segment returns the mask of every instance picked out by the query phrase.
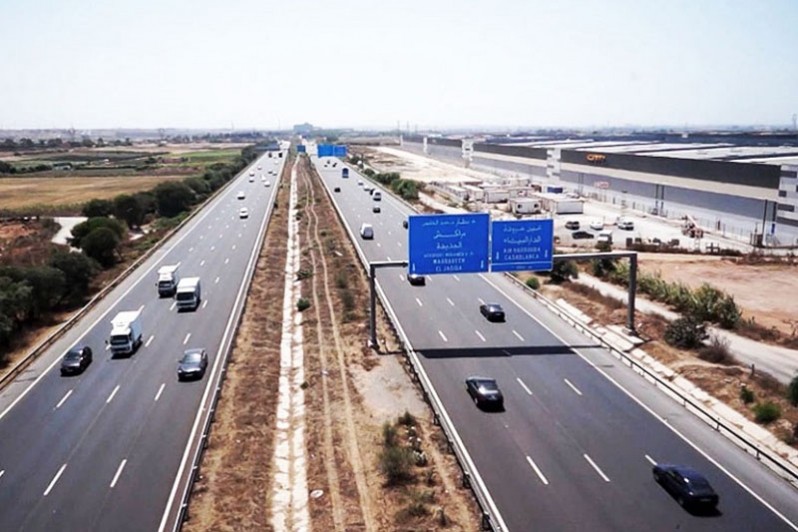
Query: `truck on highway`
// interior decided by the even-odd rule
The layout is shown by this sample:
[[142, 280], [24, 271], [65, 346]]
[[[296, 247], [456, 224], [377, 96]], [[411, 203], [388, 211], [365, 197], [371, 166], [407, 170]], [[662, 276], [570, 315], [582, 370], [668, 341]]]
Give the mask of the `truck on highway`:
[[348, 178], [349, 176], [349, 169], [345, 167], [343, 168], [342, 169], [342, 178]]
[[164, 265], [158, 269], [158, 280], [157, 284], [158, 292], [160, 297], [171, 297], [175, 294], [179, 280], [179, 276], [178, 272], [179, 268], [179, 263], [172, 265]]
[[133, 354], [140, 346], [142, 342], [142, 334], [141, 313], [140, 309], [135, 311], [123, 311], [118, 313], [111, 321], [112, 328], [109, 343], [112, 356]]
[[195, 310], [199, 306], [201, 299], [201, 285], [199, 277], [187, 277], [180, 280], [178, 284], [176, 296], [177, 306], [178, 310], [188, 309]]

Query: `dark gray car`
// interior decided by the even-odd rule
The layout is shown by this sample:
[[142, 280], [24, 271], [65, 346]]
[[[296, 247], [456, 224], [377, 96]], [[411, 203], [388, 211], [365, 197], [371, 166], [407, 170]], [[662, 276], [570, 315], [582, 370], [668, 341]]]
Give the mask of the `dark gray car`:
[[208, 361], [207, 353], [204, 349], [198, 348], [196, 349], [190, 349], [185, 351], [183, 356], [178, 365], [177, 372], [179, 380], [201, 379], [203, 377], [207, 367]]
[[73, 348], [68, 351], [62, 360], [61, 367], [60, 366], [61, 375], [73, 375], [82, 373], [92, 361], [92, 350], [87, 346], [79, 346]]
[[495, 379], [477, 376], [471, 376], [466, 379], [466, 389], [472, 399], [479, 408], [485, 409], [504, 410], [503, 396]]

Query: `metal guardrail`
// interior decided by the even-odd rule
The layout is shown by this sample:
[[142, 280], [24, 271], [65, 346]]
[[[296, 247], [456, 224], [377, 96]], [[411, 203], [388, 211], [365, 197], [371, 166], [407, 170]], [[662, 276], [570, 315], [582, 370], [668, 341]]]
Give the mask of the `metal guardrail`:
[[[447, 440], [447, 446], [455, 456], [462, 472], [463, 486], [470, 488], [481, 510], [483, 528], [499, 532], [504, 529], [500, 526], [501, 520], [498, 516], [498, 511], [493, 504], [482, 481], [455, 428], [444, 408], [416, 353], [401, 326], [381, 287], [377, 284], [377, 293], [394, 331], [400, 339], [408, 366], [416, 380], [421, 386], [423, 396], [432, 409], [435, 423], [440, 426]], [[356, 238], [346, 221], [326, 182], [322, 179], [328, 196], [351, 241], [355, 242]], [[369, 276], [369, 263], [359, 246], [354, 246], [365, 272]], [[415, 211], [412, 205], [400, 199], [406, 206]], [[391, 194], [394, 199], [398, 199], [395, 195]], [[355, 171], [354, 176], [360, 176]], [[380, 188], [386, 189], [380, 184]]]
[[[189, 517], [190, 501], [194, 485], [200, 476], [202, 460], [207, 447], [218, 404], [222, 394], [222, 386], [226, 378], [230, 356], [234, 343], [234, 339], [240, 326], [244, 305], [242, 305], [235, 320], [235, 327], [223, 356], [219, 377], [213, 392], [197, 446], [191, 465], [190, 473], [181, 497], [179, 510], [172, 530], [176, 532], [182, 529], [182, 525]], [[277, 193], [275, 193], [275, 200], [268, 205], [265, 215], [267, 222], [256, 249], [262, 247], [271, 219], [271, 214], [274, 208]], [[254, 266], [247, 274], [244, 285], [245, 293], [248, 292], [255, 272]], [[283, 170], [275, 181], [274, 186], [277, 190], [282, 184], [283, 174], [290, 158], [286, 155]]]
[[798, 484], [798, 473], [792, 466], [785, 463], [775, 455], [764, 450], [759, 446], [748, 439], [730, 423], [724, 421], [718, 416], [714, 416], [697, 403], [685, 395], [678, 389], [646, 367], [615, 347], [600, 335], [571, 316], [546, 297], [531, 289], [518, 279], [508, 273], [504, 275], [547, 307], [551, 311], [581, 333], [594, 339], [620, 360], [625, 363], [632, 369], [651, 381], [654, 385], [664, 388], [671, 396], [675, 396], [684, 408], [690, 410], [714, 430], [723, 435], [760, 461], [794, 484]]

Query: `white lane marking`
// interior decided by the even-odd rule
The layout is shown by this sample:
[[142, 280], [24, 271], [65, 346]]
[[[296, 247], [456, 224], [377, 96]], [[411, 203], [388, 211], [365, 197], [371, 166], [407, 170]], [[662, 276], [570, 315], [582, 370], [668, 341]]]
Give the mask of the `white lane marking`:
[[74, 390], [70, 389], [57, 404], [55, 408], [56, 409], [60, 408], [66, 401], [71, 395], [73, 391]]
[[388, 261], [392, 261], [391, 260], [390, 256], [386, 256], [386, 258]]
[[192, 252], [194, 248], [192, 247], [190, 247], [188, 251], [191, 252]]
[[0, 470], [0, 478], [2, 478], [3, 474], [4, 476], [5, 471], [6, 470]]
[[156, 403], [159, 399], [165, 387], [165, 383], [162, 383], [156, 395], [155, 396], [154, 400]]
[[142, 312], [144, 310], [145, 306], [146, 305], [141, 305], [138, 310], [138, 312]]
[[475, 330], [476, 335], [484, 342], [486, 341], [485, 337], [477, 330]]
[[400, 248], [402, 245], [402, 243], [401, 242], [397, 242], [397, 244]]
[[186, 345], [191, 336], [191, 333], [188, 333], [185, 337], [183, 343], [183, 345]]
[[206, 298], [205, 300], [203, 300], [202, 308], [205, 309], [208, 303], [208, 301]]
[[110, 344], [106, 344], [105, 349], [106, 351], [110, 350]]
[[219, 237], [220, 239], [223, 238], [224, 235], [222, 234], [221, 233]]
[[483, 304], [485, 304], [485, 302], [482, 298], [478, 298], [478, 302], [482, 305]]
[[526, 459], [529, 464], [533, 469], [540, 479], [541, 481], [544, 485], [549, 485], [548, 481], [541, 471], [532, 459], [527, 454]]
[[404, 274], [399, 274], [399, 276], [400, 280], [404, 282], [405, 281], [405, 277]]
[[442, 331], [439, 330], [438, 333], [443, 340], [444, 342], [448, 342], [448, 340]]
[[229, 262], [229, 258], [226, 258], [224, 262], [224, 264], [228, 264]]
[[517, 378], [517, 381], [529, 396], [533, 395], [531, 391], [523, 381], [519, 378]]
[[421, 308], [423, 305], [420, 299], [419, 298], [415, 298], [417, 303]]
[[377, 247], [381, 247], [381, 243], [377, 242]]
[[176, 301], [173, 300], [173, 301], [169, 309], [171, 311], [175, 309], [176, 305]]
[[213, 252], [214, 250], [215, 252], [215, 246], [212, 246], [210, 250]]
[[204, 266], [205, 262], [204, 258], [200, 263], [200, 266]]
[[152, 342], [154, 339], [154, 335], [151, 335], [148, 339], [146, 343], [145, 342], [145, 347], [149, 347]]
[[110, 487], [110, 488], [114, 488], [124, 468], [126, 463], [126, 459], [123, 459], [120, 464], [111, 482]]
[[220, 279], [219, 277], [216, 277], [214, 281], [214, 284], [218, 284], [218, 283]]
[[456, 275], [453, 275], [453, 277], [456, 281], [460, 282], [460, 278]]
[[199, 238], [199, 240], [203, 240], [204, 239], [204, 235], [200, 235]]
[[574, 386], [568, 379], [564, 379], [564, 382], [576, 393], [580, 396], [582, 396], [583, 395], [581, 391]]
[[513, 330], [512, 331], [512, 332], [519, 340], [523, 342], [524, 340], [524, 339], [517, 331]]
[[447, 296], [446, 300], [451, 306], [455, 306], [454, 302], [449, 298]]
[[117, 385], [111, 393], [106, 402], [108, 404], [112, 401], [115, 395], [120, 388], [120, 385]]
[[236, 249], [236, 245], [234, 243], [232, 246], [232, 250], [235, 250]]
[[242, 237], [242, 233], [239, 233], [238, 236], [240, 239]]
[[63, 473], [67, 465], [65, 462], [61, 467], [56, 474], [49, 484], [45, 491], [44, 490], [43, 496], [47, 496], [51, 491], [54, 486], [60, 477]]
[[651, 466], [656, 466], [657, 464], [657, 462], [652, 458], [649, 455], [645, 454], [645, 458], [653, 465]]
[[587, 454], [583, 454], [584, 457], [588, 462], [602, 478], [605, 482], [610, 482], [610, 480], [603, 472], [598, 466]]

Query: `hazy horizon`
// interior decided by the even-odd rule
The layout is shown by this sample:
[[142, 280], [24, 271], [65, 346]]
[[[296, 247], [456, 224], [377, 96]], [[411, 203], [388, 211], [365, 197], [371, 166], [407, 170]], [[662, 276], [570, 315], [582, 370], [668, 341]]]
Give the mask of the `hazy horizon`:
[[141, 0], [87, 5], [76, 0], [4, 0], [0, 5], [3, 84], [0, 89], [0, 130], [39, 129], [152, 129], [285, 130], [304, 121], [325, 129], [408, 130], [662, 129], [737, 128], [791, 129], [798, 109], [797, 1], [781, 0], [754, 4], [737, 0], [677, 1], [655, 4], [621, 0], [600, 3], [573, 0], [554, 3], [517, 0], [486, 4], [474, 1], [409, 1], [380, 5], [364, 0], [343, 0], [333, 3], [234, 0], [224, 4], [207, 0]]

